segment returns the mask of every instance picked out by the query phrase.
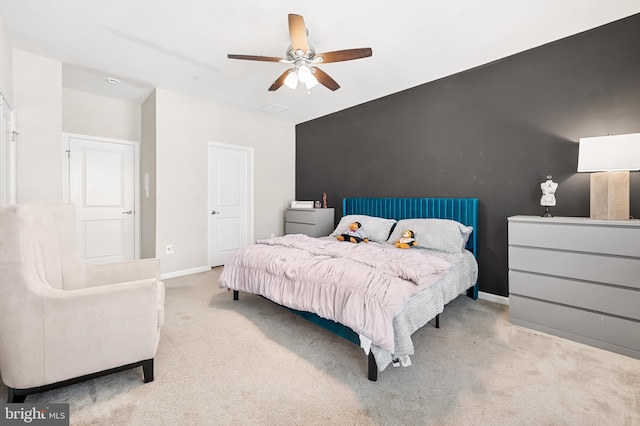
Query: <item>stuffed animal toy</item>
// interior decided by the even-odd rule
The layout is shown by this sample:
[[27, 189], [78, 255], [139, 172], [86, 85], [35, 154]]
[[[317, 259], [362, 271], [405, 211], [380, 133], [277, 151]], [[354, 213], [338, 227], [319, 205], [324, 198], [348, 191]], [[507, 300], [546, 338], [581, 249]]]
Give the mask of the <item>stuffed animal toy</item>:
[[413, 231], [409, 230], [405, 230], [395, 244], [395, 247], [404, 249], [408, 249], [412, 247], [416, 247], [419, 245], [415, 239], [415, 235]]
[[368, 244], [369, 240], [361, 229], [361, 224], [358, 222], [352, 222], [349, 227], [349, 232], [336, 236], [337, 240], [342, 241], [347, 241], [353, 243], [357, 243], [364, 242]]

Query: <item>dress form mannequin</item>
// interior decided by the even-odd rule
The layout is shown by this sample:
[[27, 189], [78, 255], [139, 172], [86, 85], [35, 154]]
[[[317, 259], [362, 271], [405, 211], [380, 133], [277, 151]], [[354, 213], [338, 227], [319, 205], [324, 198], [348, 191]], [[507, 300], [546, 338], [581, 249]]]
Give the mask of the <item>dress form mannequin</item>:
[[541, 189], [543, 194], [540, 200], [540, 205], [545, 207], [545, 212], [544, 217], [552, 217], [552, 216], [549, 210], [549, 207], [557, 205], [556, 204], [555, 192], [558, 186], [558, 184], [552, 181], [552, 176], [548, 175], [546, 181], [540, 184]]

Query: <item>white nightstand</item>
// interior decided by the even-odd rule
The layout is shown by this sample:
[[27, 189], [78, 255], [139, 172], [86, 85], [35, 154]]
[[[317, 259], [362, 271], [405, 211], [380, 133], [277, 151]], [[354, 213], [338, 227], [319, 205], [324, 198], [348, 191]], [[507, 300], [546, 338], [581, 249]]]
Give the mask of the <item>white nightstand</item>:
[[313, 237], [328, 236], [334, 229], [334, 208], [288, 208], [285, 213], [285, 234], [290, 234], [301, 233]]

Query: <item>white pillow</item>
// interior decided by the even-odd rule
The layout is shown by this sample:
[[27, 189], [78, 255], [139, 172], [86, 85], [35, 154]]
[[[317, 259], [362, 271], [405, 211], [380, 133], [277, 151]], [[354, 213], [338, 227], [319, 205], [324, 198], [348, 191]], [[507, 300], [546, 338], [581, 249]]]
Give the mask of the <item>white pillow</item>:
[[363, 215], [348, 215], [342, 217], [338, 225], [330, 236], [336, 237], [349, 231], [349, 225], [354, 222], [359, 222], [361, 225], [360, 232], [367, 236], [370, 241], [381, 242], [386, 242], [393, 226], [397, 222], [393, 219], [387, 219], [378, 217]]
[[454, 253], [459, 253], [464, 252], [466, 244], [474, 227], [464, 225], [456, 221], [447, 219], [431, 219], [405, 219], [398, 221], [394, 230], [387, 242], [392, 245], [400, 238], [403, 231], [408, 230], [412, 230], [419, 247], [423, 247], [445, 252]]

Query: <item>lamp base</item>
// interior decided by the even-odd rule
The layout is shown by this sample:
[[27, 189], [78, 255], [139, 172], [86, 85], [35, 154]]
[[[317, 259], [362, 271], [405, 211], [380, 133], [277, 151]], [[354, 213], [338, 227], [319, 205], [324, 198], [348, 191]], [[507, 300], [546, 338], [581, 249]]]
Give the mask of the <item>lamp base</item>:
[[592, 173], [590, 179], [590, 219], [613, 220], [629, 220], [629, 171], [616, 171], [614, 172], [606, 172]]

